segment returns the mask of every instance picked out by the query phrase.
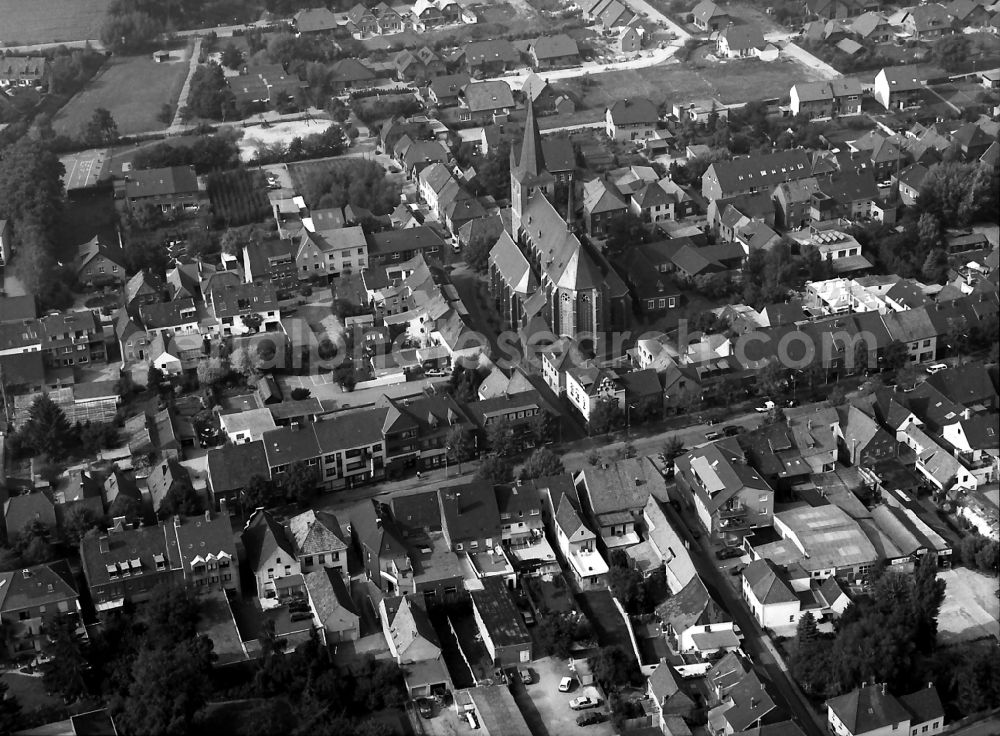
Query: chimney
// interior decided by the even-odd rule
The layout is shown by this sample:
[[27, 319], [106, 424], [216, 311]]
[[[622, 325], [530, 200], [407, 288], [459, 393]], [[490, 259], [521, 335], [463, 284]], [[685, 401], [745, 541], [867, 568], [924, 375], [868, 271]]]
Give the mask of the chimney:
[[109, 542], [108, 537], [104, 536], [99, 538], [98, 542], [99, 548], [99, 553], [105, 554], [109, 552]]

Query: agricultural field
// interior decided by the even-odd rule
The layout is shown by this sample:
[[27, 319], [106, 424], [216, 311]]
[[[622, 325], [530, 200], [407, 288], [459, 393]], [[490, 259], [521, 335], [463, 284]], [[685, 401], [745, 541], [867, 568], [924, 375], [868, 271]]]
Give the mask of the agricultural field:
[[112, 0], [34, 0], [30, 3], [23, 0], [0, 0], [0, 46], [7, 46], [53, 42], [98, 39], [107, 8]]
[[72, 98], [56, 115], [52, 125], [57, 133], [76, 135], [91, 117], [95, 109], [102, 107], [109, 110], [117, 123], [120, 134], [125, 135], [167, 128], [165, 124], [156, 118], [165, 102], [175, 106], [189, 68], [187, 61], [155, 63], [149, 55], [127, 57], [112, 57], [83, 90]]
[[270, 206], [267, 194], [267, 184], [264, 172], [257, 170], [232, 170], [208, 175], [207, 185], [213, 216], [213, 224], [218, 227], [234, 227], [265, 220], [270, 213]]

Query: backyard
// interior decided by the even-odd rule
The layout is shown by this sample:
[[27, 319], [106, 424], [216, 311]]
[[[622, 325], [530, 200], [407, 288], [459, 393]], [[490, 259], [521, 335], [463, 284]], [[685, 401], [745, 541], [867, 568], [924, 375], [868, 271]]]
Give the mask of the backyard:
[[110, 111], [117, 124], [119, 133], [125, 135], [167, 128], [166, 124], [156, 118], [164, 104], [175, 105], [189, 67], [186, 61], [155, 63], [150, 55], [128, 57], [112, 57], [105, 66], [84, 89], [64, 106], [55, 117], [53, 125], [56, 132], [73, 136], [78, 134], [97, 108], [104, 108]]

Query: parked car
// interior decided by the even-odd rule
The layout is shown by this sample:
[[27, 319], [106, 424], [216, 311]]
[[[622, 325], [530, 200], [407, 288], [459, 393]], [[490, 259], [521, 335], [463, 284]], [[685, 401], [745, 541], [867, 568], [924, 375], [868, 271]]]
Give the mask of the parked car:
[[575, 684], [574, 678], [570, 677], [563, 677], [560, 682], [558, 688], [559, 692], [570, 692], [573, 688]]
[[464, 713], [464, 717], [471, 729], [479, 729], [479, 724], [477, 718], [474, 712], [467, 711]]
[[741, 564], [735, 566], [729, 570], [730, 574], [735, 576], [741, 574], [743, 571], [745, 566]]
[[720, 432], [716, 431], [710, 431], [705, 433], [705, 438], [711, 441], [719, 439], [723, 436]]
[[433, 701], [427, 698], [421, 698], [417, 700], [417, 706], [420, 716], [426, 719], [432, 718], [434, 713], [433, 708]]
[[521, 681], [524, 685], [528, 685], [534, 683], [534, 677], [532, 673], [529, 669], [519, 669], [519, 676]]
[[762, 413], [769, 412], [775, 408], [775, 403], [770, 400], [766, 400], [763, 405], [755, 408], [755, 411]]
[[600, 704], [600, 700], [590, 696], [579, 696], [569, 701], [570, 708], [574, 710], [583, 710], [596, 707]]
[[523, 618], [527, 626], [533, 626], [536, 622], [535, 618], [531, 611], [522, 611]]
[[576, 722], [578, 726], [586, 726], [601, 723], [606, 720], [606, 715], [598, 711], [593, 711], [582, 714], [577, 717]]
[[927, 367], [926, 370], [928, 374], [933, 375], [937, 373], [947, 369], [949, 365], [942, 363], [937, 363], [939, 364], [934, 364]]
[[744, 553], [739, 547], [724, 547], [716, 552], [716, 557], [721, 560], [739, 557]]
[[730, 437], [738, 435], [741, 431], [741, 427], [734, 425], [725, 425], [722, 430], [725, 436]]

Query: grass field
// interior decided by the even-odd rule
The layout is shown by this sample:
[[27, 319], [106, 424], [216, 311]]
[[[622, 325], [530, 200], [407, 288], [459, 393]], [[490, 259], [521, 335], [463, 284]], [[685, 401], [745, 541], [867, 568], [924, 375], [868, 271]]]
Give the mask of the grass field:
[[[609, 103], [619, 99], [644, 96], [656, 103], [717, 98], [723, 102], [729, 102], [787, 96], [790, 88], [794, 83], [816, 79], [810, 71], [791, 61], [781, 60], [767, 64], [758, 60], [740, 60], [717, 64], [707, 64], [700, 68], [677, 64], [667, 64], [633, 70], [609, 72], [559, 81], [555, 86], [568, 91], [578, 100], [578, 111], [590, 112], [594, 110], [602, 111]], [[579, 113], [575, 116], [578, 122], [585, 122]], [[546, 118], [547, 128], [554, 118]]]
[[0, 45], [14, 45], [90, 39], [97, 39], [111, 0], [34, 0], [30, 2], [23, 0], [0, 0]]
[[53, 122], [56, 132], [75, 136], [91, 117], [95, 109], [102, 107], [109, 110], [117, 123], [119, 132], [124, 135], [166, 128], [167, 125], [156, 119], [164, 103], [176, 104], [189, 67], [188, 62], [155, 63], [149, 55], [128, 57], [113, 57], [86, 87], [60, 110]]

